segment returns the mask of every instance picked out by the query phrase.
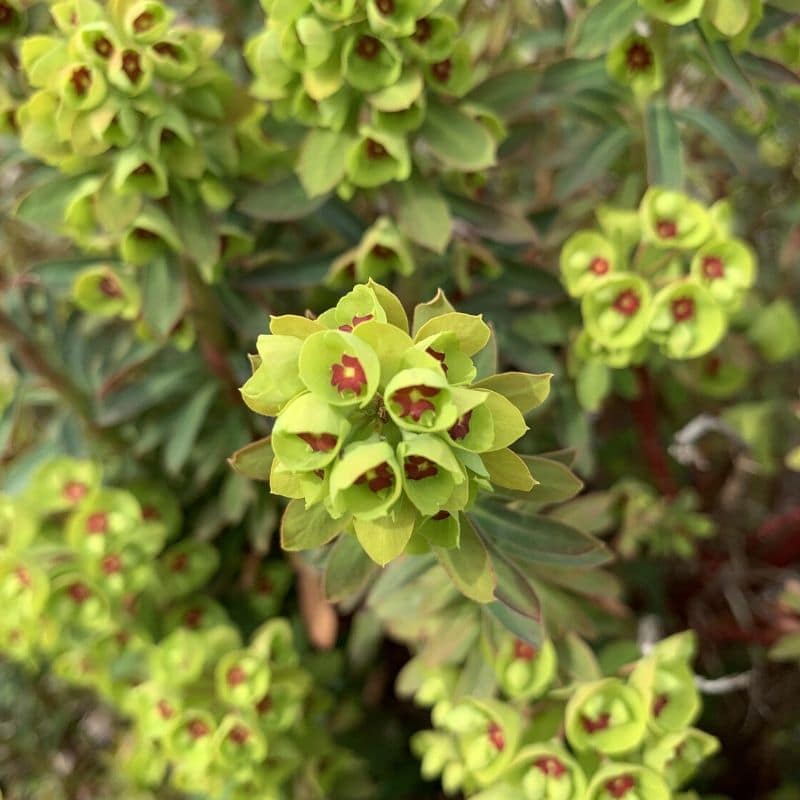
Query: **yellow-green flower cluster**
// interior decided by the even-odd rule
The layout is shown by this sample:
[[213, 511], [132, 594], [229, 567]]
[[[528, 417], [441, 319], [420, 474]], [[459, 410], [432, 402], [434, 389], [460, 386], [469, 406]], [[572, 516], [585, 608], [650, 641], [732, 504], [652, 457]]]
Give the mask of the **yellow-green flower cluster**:
[[[130, 721], [115, 766], [135, 785], [154, 789], [168, 783], [175, 789], [192, 793], [225, 794], [232, 798], [289, 796], [291, 782], [301, 769], [306, 773], [309, 741], [328, 763], [314, 775], [326, 789], [353, 766], [349, 757], [320, 732], [328, 700], [313, 690], [310, 676], [301, 666], [289, 621], [275, 617], [258, 627], [246, 644], [222, 607], [202, 591], [220, 562], [215, 547], [186, 539], [164, 547], [181, 530], [181, 512], [172, 496], [161, 488], [141, 483], [126, 490], [104, 486], [96, 463], [61, 458], [45, 463], [21, 496], [0, 496], [0, 595], [4, 602], [0, 624], [0, 652], [37, 670], [47, 663], [63, 680], [92, 689]], [[272, 564], [255, 577], [253, 608], [275, 613], [288, 586], [287, 568]]]
[[512, 797], [533, 800], [671, 800], [692, 776], [699, 765], [719, 748], [715, 738], [690, 726], [699, 714], [700, 702], [689, 663], [695, 651], [691, 633], [676, 635], [657, 644], [652, 652], [620, 670], [628, 677], [610, 676], [576, 682], [559, 678], [555, 647], [546, 639], [539, 647], [505, 633], [498, 647], [487, 653], [497, 679], [496, 691], [487, 697], [465, 697], [456, 693], [457, 675], [452, 669], [411, 665], [417, 673], [414, 689], [417, 703], [431, 707], [435, 730], [421, 732], [412, 739], [412, 748], [422, 760], [422, 775], [429, 779], [440, 776], [446, 794], [460, 792], [473, 800], [493, 800]]
[[481, 318], [453, 311], [443, 298], [419, 309], [412, 333], [400, 301], [384, 287], [372, 282], [356, 287], [317, 319], [289, 315], [271, 318], [270, 333], [259, 338], [252, 377], [242, 386], [242, 398], [253, 411], [277, 418], [270, 438], [274, 457], [270, 477], [271, 492], [293, 498], [282, 524], [285, 539], [307, 528], [315, 529], [314, 543], [320, 545], [342, 531], [352, 530], [370, 557], [383, 565], [409, 547], [418, 552], [434, 547], [458, 547], [461, 512], [470, 507], [479, 491], [491, 491], [493, 483], [527, 492], [535, 484], [524, 462], [508, 447], [528, 430], [523, 415], [541, 400], [537, 387], [550, 377], [511, 373], [478, 378], [474, 357], [490, 342], [491, 330]]
[[574, 348], [581, 361], [598, 360], [616, 368], [643, 361], [654, 344], [670, 359], [691, 359], [704, 355], [719, 344], [726, 332], [730, 315], [739, 308], [756, 275], [756, 258], [747, 244], [731, 235], [720, 206], [708, 208], [677, 191], [654, 187], [646, 192], [637, 212], [604, 207], [597, 211], [600, 230], [579, 231], [566, 241], [559, 256], [562, 279], [568, 293], [581, 301], [584, 329]]

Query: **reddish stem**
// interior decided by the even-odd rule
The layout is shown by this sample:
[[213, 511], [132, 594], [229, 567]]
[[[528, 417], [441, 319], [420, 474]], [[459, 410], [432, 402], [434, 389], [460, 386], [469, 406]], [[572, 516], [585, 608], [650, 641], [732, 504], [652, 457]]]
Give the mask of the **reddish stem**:
[[678, 493], [678, 487], [671, 472], [665, 449], [660, 440], [658, 429], [659, 416], [656, 392], [649, 371], [643, 366], [634, 368], [639, 391], [638, 396], [630, 405], [643, 454], [654, 482], [660, 493], [670, 499]]

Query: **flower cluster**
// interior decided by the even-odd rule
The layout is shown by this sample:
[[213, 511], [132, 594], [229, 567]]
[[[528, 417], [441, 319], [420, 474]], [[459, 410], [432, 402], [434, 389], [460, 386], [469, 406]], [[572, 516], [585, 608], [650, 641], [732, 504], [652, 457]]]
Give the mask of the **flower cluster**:
[[[439, 0], [292, 0], [288, 2], [262, 1], [268, 19], [265, 29], [249, 41], [244, 54], [255, 77], [251, 90], [254, 96], [270, 102], [272, 113], [314, 129], [301, 150], [299, 172], [310, 195], [336, 189], [347, 198], [357, 188], [374, 188], [393, 181], [404, 181], [411, 175], [413, 138], [426, 126], [436, 130], [435, 137], [448, 127], [459, 128], [468, 139], [474, 134], [487, 149], [463, 169], [469, 172], [490, 166], [494, 156], [494, 142], [503, 135], [501, 123], [487, 110], [469, 103], [453, 104], [451, 99], [461, 97], [473, 83], [472, 57], [468, 41], [460, 33], [458, 14], [465, 1], [443, 3]], [[307, 172], [332, 174], [331, 181], [304, 180]], [[342, 171], [333, 173], [339, 163]]]
[[245, 95], [212, 59], [223, 38], [219, 31], [175, 24], [173, 11], [160, 0], [127, 0], [113, 4], [69, 0], [51, 5], [55, 31], [30, 36], [21, 41], [20, 56], [25, 75], [34, 91], [16, 114], [22, 148], [69, 175], [47, 199], [61, 210], [60, 230], [89, 252], [106, 252], [116, 246], [123, 260], [136, 265], [148, 263], [161, 254], [186, 253], [210, 277], [222, 261], [250, 247], [250, 237], [236, 226], [213, 218], [230, 206], [234, 197], [228, 182], [237, 175], [261, 176], [275, 151], [259, 131], [259, 114]]
[[691, 726], [701, 708], [690, 664], [695, 642], [689, 633], [676, 635], [657, 644], [649, 655], [620, 667], [625, 679], [615, 675], [558, 685], [558, 668], [554, 645], [546, 640], [538, 647], [507, 634], [490, 656], [498, 688], [506, 699], [458, 695], [456, 688], [458, 674], [450, 668], [423, 668], [414, 688], [417, 703], [431, 707], [435, 730], [421, 732], [412, 739], [412, 747], [422, 760], [422, 773], [428, 779], [440, 776], [446, 794], [462, 792], [468, 797], [481, 800], [516, 797], [528, 800], [642, 800], [669, 800], [690, 779], [701, 762], [715, 752], [719, 744], [715, 738]]
[[[332, 308], [315, 319], [289, 315], [271, 318], [270, 334], [258, 338], [253, 376], [242, 387], [243, 400], [256, 412], [277, 417], [270, 440], [274, 454], [270, 477], [271, 492], [295, 499], [284, 518], [283, 530], [306, 526], [331, 532], [327, 539], [352, 528], [365, 550], [382, 565], [409, 547], [418, 552], [432, 546], [449, 548], [459, 546], [459, 514], [470, 506], [480, 490], [491, 491], [493, 482], [527, 492], [535, 483], [523, 461], [507, 448], [528, 430], [522, 415], [541, 401], [534, 387], [550, 377], [516, 373], [488, 376], [475, 383], [478, 371], [474, 358], [488, 343], [492, 332], [480, 317], [455, 312], [442, 297], [417, 309], [412, 336], [400, 301], [381, 285], [371, 282], [354, 288]], [[322, 517], [313, 513], [320, 506]]]
[[719, 205], [709, 209], [677, 191], [653, 187], [644, 194], [638, 212], [602, 207], [596, 213], [601, 230], [580, 230], [566, 241], [560, 254], [561, 277], [570, 295], [580, 299], [585, 328], [574, 348], [581, 361], [598, 360], [617, 368], [644, 361], [651, 345], [657, 345], [669, 359], [694, 359], [715, 348], [725, 335], [730, 315], [740, 307], [745, 294], [755, 281], [756, 258], [747, 244], [731, 235]]
[[[0, 627], [0, 651], [36, 669], [47, 662], [60, 678], [92, 689], [133, 723], [121, 744], [117, 768], [135, 784], [155, 788], [167, 781], [177, 790], [241, 797], [278, 796], [306, 762], [306, 740], [312, 738], [330, 763], [315, 776], [329, 789], [337, 771], [348, 768], [348, 756], [319, 734], [327, 700], [312, 689], [311, 677], [301, 666], [289, 622], [276, 616], [260, 626], [245, 645], [223, 607], [201, 591], [218, 566], [219, 555], [211, 545], [185, 540], [164, 547], [180, 530], [181, 512], [169, 492], [143, 483], [126, 490], [102, 485], [99, 467], [94, 463], [61, 458], [45, 463], [21, 497], [0, 496], [0, 594], [5, 602]], [[253, 606], [274, 613], [289, 585], [286, 573], [271, 566], [256, 578]]]

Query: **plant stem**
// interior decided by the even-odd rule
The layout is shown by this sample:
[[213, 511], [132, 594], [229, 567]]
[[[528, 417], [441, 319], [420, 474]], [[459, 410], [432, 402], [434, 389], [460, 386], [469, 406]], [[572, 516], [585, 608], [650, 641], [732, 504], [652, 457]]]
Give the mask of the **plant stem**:
[[654, 482], [660, 493], [665, 496], [671, 498], [677, 494], [678, 488], [670, 469], [665, 450], [661, 443], [658, 431], [658, 423], [659, 419], [656, 394], [650, 374], [646, 367], [640, 366], [634, 369], [640, 394], [631, 404], [631, 408], [643, 454]]

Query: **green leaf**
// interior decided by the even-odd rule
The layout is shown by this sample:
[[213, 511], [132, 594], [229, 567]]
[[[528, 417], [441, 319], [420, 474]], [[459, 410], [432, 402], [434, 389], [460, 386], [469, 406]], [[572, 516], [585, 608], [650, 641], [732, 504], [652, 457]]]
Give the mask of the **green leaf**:
[[701, 25], [694, 23], [700, 35], [700, 41], [712, 67], [719, 77], [730, 89], [749, 109], [753, 115], [762, 120], [766, 112], [766, 105], [763, 98], [750, 81], [736, 57], [731, 51], [727, 42], [709, 37]]
[[502, 602], [497, 601], [486, 605], [486, 609], [510, 632], [516, 637], [537, 647], [541, 646], [545, 638], [545, 633], [542, 624], [528, 616], [521, 614]]
[[204, 421], [217, 394], [219, 386], [215, 383], [211, 383], [192, 395], [191, 399], [179, 410], [164, 447], [164, 465], [167, 472], [174, 475], [178, 474], [191, 454], [192, 450]]
[[470, 225], [473, 230], [481, 236], [496, 242], [504, 244], [529, 244], [537, 239], [536, 231], [529, 221], [513, 212], [464, 197], [448, 193], [447, 198], [452, 214]]
[[512, 563], [528, 562], [533, 563], [549, 563], [566, 566], [597, 566], [608, 561], [611, 556], [607, 549], [599, 540], [561, 522], [542, 516], [515, 510], [485, 501], [472, 508], [470, 515], [481, 538]]
[[651, 185], [657, 185], [677, 189], [683, 189], [684, 179], [683, 150], [677, 122], [666, 102], [656, 101], [648, 106], [645, 113], [645, 133], [647, 152], [648, 180]]
[[627, 34], [642, 14], [642, 10], [636, 0], [601, 0], [579, 17], [572, 38], [571, 45], [572, 55], [580, 59], [592, 58], [603, 55]]
[[581, 365], [576, 380], [576, 393], [581, 406], [588, 411], [597, 412], [601, 407], [611, 388], [611, 370], [606, 364], [598, 360], [591, 360]]
[[482, 454], [481, 459], [489, 474], [491, 482], [495, 485], [526, 493], [530, 491], [536, 483], [530, 474], [524, 460], [508, 448]]
[[238, 210], [256, 219], [267, 221], [290, 221], [306, 217], [321, 206], [325, 201], [325, 196], [309, 197], [295, 174], [289, 174], [273, 184], [255, 187], [245, 192], [237, 205]]
[[244, 476], [254, 480], [268, 481], [271, 467], [274, 456], [270, 441], [270, 436], [251, 443], [236, 451], [228, 458], [228, 462], [233, 469]]
[[437, 158], [445, 165], [464, 172], [480, 171], [495, 164], [495, 145], [492, 136], [481, 124], [452, 106], [446, 106], [433, 102], [427, 109], [425, 122], [419, 134]]
[[527, 570], [517, 561], [510, 557], [498, 546], [496, 541], [485, 537], [480, 526], [476, 526], [479, 533], [490, 556], [492, 566], [496, 576], [495, 596], [497, 600], [519, 614], [540, 623], [542, 622], [542, 608], [537, 592], [527, 574]]
[[535, 374], [518, 372], [508, 372], [491, 376], [482, 380], [474, 385], [478, 387], [491, 390], [504, 396], [514, 404], [522, 414], [526, 414], [533, 409], [539, 406], [549, 395], [552, 373]]
[[292, 500], [287, 507], [281, 520], [280, 533], [282, 548], [289, 551], [300, 551], [319, 547], [330, 541], [345, 529], [349, 523], [349, 518], [345, 517], [338, 520], [331, 518], [323, 506], [318, 505], [306, 510], [303, 500]]
[[371, 559], [380, 566], [384, 566], [403, 552], [413, 532], [416, 516], [416, 512], [411, 503], [401, 501], [399, 508], [392, 517], [387, 516], [372, 520], [366, 520], [357, 518], [353, 519], [353, 527], [359, 542]]
[[583, 489], [583, 482], [564, 464], [552, 459], [539, 456], [524, 455], [522, 457], [538, 484], [526, 495], [526, 499], [542, 505], [552, 503], [561, 503], [574, 497]]
[[412, 335], [416, 336], [420, 329], [432, 319], [445, 314], [452, 313], [454, 309], [441, 289], [438, 289], [436, 294], [433, 299], [425, 303], [420, 303], [415, 307], [413, 315]]
[[82, 177], [55, 177], [49, 176], [48, 180], [34, 189], [23, 198], [16, 210], [16, 217], [27, 223], [41, 227], [54, 232], [58, 231], [63, 223], [65, 211], [72, 196], [75, 191], [86, 178]]
[[479, 603], [489, 603], [493, 601], [496, 581], [489, 556], [483, 543], [477, 534], [471, 522], [466, 516], [462, 514], [461, 523], [461, 535], [459, 549], [449, 549], [433, 548], [436, 556], [459, 590], [467, 597]]
[[149, 329], [159, 337], [166, 337], [180, 318], [185, 307], [183, 288], [184, 284], [174, 261], [165, 257], [159, 257], [144, 266], [141, 270], [142, 316]]
[[346, 154], [355, 141], [352, 137], [339, 132], [322, 129], [312, 129], [302, 143], [297, 164], [298, 177], [306, 194], [311, 198], [326, 194], [336, 188], [346, 174]]
[[729, 158], [739, 171], [752, 167], [754, 163], [755, 145], [744, 137], [738, 130], [733, 128], [720, 118], [700, 108], [687, 107], [680, 109], [673, 114], [676, 118], [694, 127], [710, 138]]
[[452, 231], [452, 221], [447, 203], [441, 193], [428, 181], [423, 180], [415, 174], [409, 180], [399, 184], [397, 204], [398, 226], [407, 237], [418, 244], [440, 254], [446, 250]]
[[555, 198], [561, 202], [575, 192], [605, 176], [616, 161], [628, 150], [632, 137], [629, 129], [622, 126], [608, 129], [589, 142], [583, 152], [574, 159], [571, 164], [560, 172], [555, 182]]
[[359, 593], [375, 573], [377, 567], [367, 555], [355, 536], [345, 535], [339, 538], [332, 547], [327, 564], [324, 579], [325, 591], [327, 599], [332, 602], [339, 602]]

